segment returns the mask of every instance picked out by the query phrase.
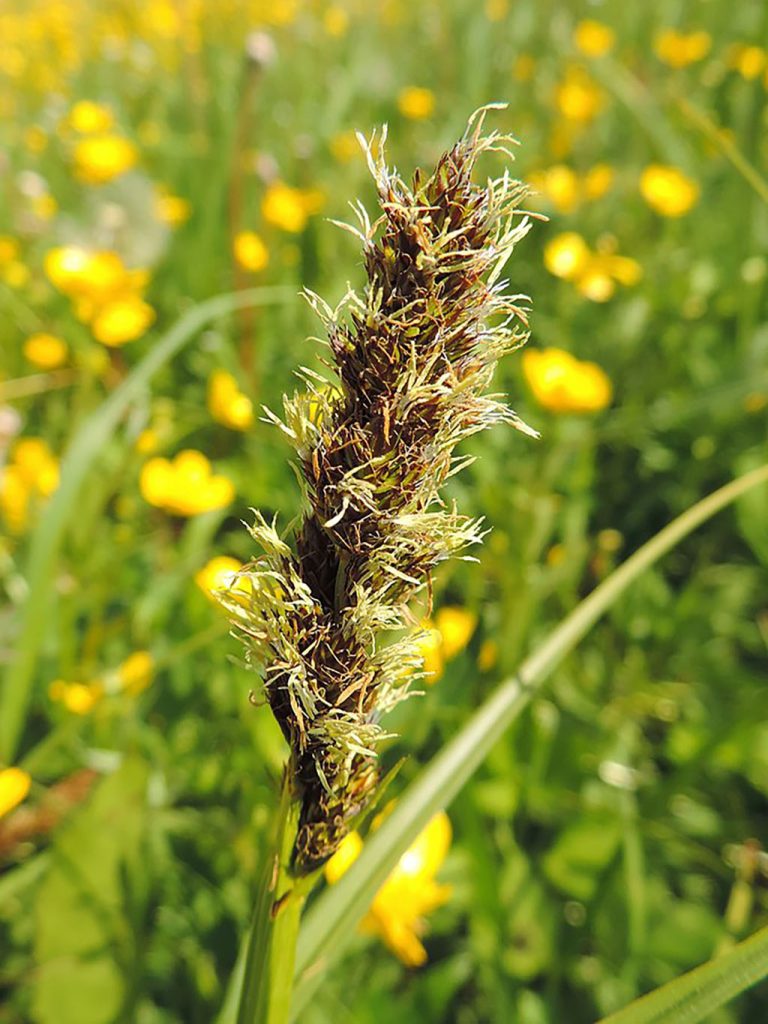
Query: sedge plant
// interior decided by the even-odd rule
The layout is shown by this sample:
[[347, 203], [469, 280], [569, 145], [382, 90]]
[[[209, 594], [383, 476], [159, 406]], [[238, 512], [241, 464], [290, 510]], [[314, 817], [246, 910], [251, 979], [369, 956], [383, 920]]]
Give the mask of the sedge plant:
[[221, 597], [245, 646], [247, 662], [260, 674], [264, 695], [291, 750], [283, 779], [275, 861], [270, 867], [256, 918], [240, 1010], [240, 1022], [285, 1021], [288, 1015], [295, 942], [302, 905], [317, 873], [360, 817], [374, 804], [381, 782], [377, 751], [386, 734], [383, 718], [422, 674], [420, 639], [412, 600], [430, 587], [433, 571], [447, 558], [465, 553], [483, 537], [482, 522], [461, 514], [440, 496], [444, 482], [468, 463], [454, 452], [459, 441], [499, 422], [536, 436], [490, 387], [497, 361], [527, 339], [527, 297], [510, 293], [502, 272], [516, 244], [528, 232], [532, 218], [520, 208], [528, 189], [507, 173], [479, 185], [473, 175], [480, 154], [497, 150], [510, 157], [511, 137], [483, 130], [487, 107], [473, 116], [463, 137], [441, 157], [430, 176], [417, 170], [410, 184], [385, 165], [383, 133], [377, 152], [361, 138], [377, 191], [381, 215], [372, 221], [360, 203], [355, 208], [359, 225], [349, 228], [361, 242], [367, 280], [362, 295], [351, 290], [334, 310], [314, 293], [307, 297], [325, 325], [332, 378], [302, 368], [303, 390], [284, 400], [284, 418], [269, 414], [295, 448], [305, 507], [293, 535], [286, 539], [258, 512], [249, 531], [263, 552], [243, 569]]

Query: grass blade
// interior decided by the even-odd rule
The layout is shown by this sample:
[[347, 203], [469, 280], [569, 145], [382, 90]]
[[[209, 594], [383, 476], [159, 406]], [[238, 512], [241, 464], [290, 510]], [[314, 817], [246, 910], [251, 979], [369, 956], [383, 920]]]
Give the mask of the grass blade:
[[382, 827], [369, 837], [359, 858], [335, 885], [326, 889], [308, 912], [299, 936], [293, 1014], [300, 1010], [317, 986], [327, 965], [343, 948], [384, 880], [431, 817], [449, 804], [484, 759], [488, 751], [512, 723], [560, 660], [569, 653], [634, 580], [694, 529], [751, 488], [768, 481], [768, 466], [762, 466], [740, 477], [698, 502], [654, 536], [581, 602], [522, 665], [517, 675], [503, 682], [403, 794]]
[[712, 1012], [768, 975], [768, 926], [740, 943], [729, 952], [677, 978], [602, 1020], [599, 1024], [697, 1024], [710, 1016]]
[[11, 662], [0, 696], [0, 761], [12, 764], [17, 751], [27, 712], [41, 637], [44, 633], [56, 561], [68, 523], [77, 510], [77, 499], [84, 482], [96, 459], [133, 400], [141, 393], [156, 372], [174, 356], [209, 322], [242, 308], [288, 301], [295, 297], [294, 289], [285, 287], [270, 287], [221, 295], [202, 302], [186, 313], [159, 339], [119, 386], [82, 425], [73, 439], [62, 462], [60, 486], [49, 502], [32, 536], [26, 574], [29, 589], [19, 633], [15, 659]]

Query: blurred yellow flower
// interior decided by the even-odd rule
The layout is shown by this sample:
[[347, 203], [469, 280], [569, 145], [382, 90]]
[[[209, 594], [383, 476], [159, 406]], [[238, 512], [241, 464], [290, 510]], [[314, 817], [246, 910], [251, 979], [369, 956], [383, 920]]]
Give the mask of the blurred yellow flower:
[[148, 687], [152, 681], [155, 669], [154, 657], [147, 651], [141, 650], [133, 653], [126, 658], [117, 669], [117, 676], [121, 689], [126, 693], [135, 697]]
[[224, 370], [215, 370], [208, 379], [207, 400], [208, 408], [214, 420], [234, 430], [245, 431], [251, 427], [254, 419], [253, 406], [251, 400], [241, 392], [234, 376]]
[[267, 222], [288, 233], [302, 233], [310, 215], [316, 212], [322, 207], [323, 199], [322, 193], [317, 189], [300, 189], [294, 188], [278, 180], [269, 185], [262, 201], [262, 215]]
[[544, 246], [544, 263], [549, 272], [558, 277], [568, 280], [574, 280], [583, 272], [590, 258], [590, 249], [582, 236], [574, 232], [565, 232], [558, 235]]
[[17, 767], [10, 767], [0, 770], [0, 818], [6, 815], [25, 800], [31, 787], [31, 777], [26, 771]]
[[477, 625], [477, 617], [475, 613], [459, 606], [444, 606], [435, 614], [434, 619], [425, 619], [421, 624], [423, 634], [419, 641], [419, 650], [423, 663], [426, 684], [432, 685], [440, 679], [444, 671], [445, 663], [453, 658], [466, 647]]
[[628, 286], [638, 283], [642, 275], [642, 269], [636, 260], [613, 253], [603, 253], [593, 252], [581, 236], [574, 232], [566, 232], [558, 235], [544, 247], [544, 265], [553, 275], [573, 282], [581, 293], [592, 301], [603, 302], [611, 298], [615, 292], [616, 283]]
[[477, 662], [477, 666], [482, 672], [486, 672], [493, 668], [498, 659], [499, 652], [497, 642], [490, 638], [484, 640], [478, 653]]
[[42, 438], [29, 437], [18, 440], [12, 451], [9, 462], [0, 472], [0, 509], [11, 533], [21, 534], [28, 524], [32, 508], [41, 499], [49, 496], [59, 484], [59, 468], [58, 461]]
[[131, 141], [115, 134], [104, 134], [87, 137], [76, 143], [73, 153], [76, 178], [85, 184], [98, 185], [107, 183], [134, 167], [138, 160], [138, 150]]
[[570, 167], [564, 164], [556, 164], [542, 170], [533, 172], [529, 176], [529, 184], [541, 194], [561, 213], [572, 213], [583, 201], [600, 199], [610, 188], [614, 179], [614, 171], [609, 164], [596, 164], [581, 177]]
[[51, 700], [62, 704], [69, 712], [79, 715], [88, 714], [96, 704], [103, 698], [104, 692], [102, 684], [98, 682], [87, 684], [76, 682], [67, 682], [58, 678], [49, 685], [48, 694]]
[[326, 32], [330, 37], [337, 38], [342, 36], [346, 33], [349, 23], [349, 12], [343, 7], [335, 4], [328, 7], [323, 14], [323, 25]]
[[13, 261], [2, 267], [2, 280], [11, 288], [18, 290], [24, 287], [30, 281], [30, 272], [27, 266], [23, 263], [19, 261]]
[[59, 291], [74, 299], [86, 299], [95, 304], [102, 303], [132, 286], [131, 272], [127, 270], [118, 254], [112, 251], [93, 251], [74, 245], [70, 245], [49, 250], [44, 258], [44, 268], [47, 276]]
[[527, 349], [522, 353], [522, 367], [525, 378], [534, 396], [541, 406], [550, 411], [559, 413], [597, 412], [608, 406], [612, 398], [612, 387], [609, 378], [597, 364], [579, 360], [566, 351], [556, 348], [548, 348], [543, 350]]
[[350, 162], [354, 158], [362, 154], [361, 148], [354, 130], [347, 130], [336, 134], [332, 137], [329, 143], [330, 151], [337, 162], [345, 164]]
[[106, 106], [89, 100], [82, 100], [75, 103], [64, 120], [64, 126], [69, 129], [80, 134], [109, 133], [114, 124], [114, 116], [111, 110]]
[[557, 164], [538, 172], [532, 173], [529, 177], [530, 184], [535, 190], [543, 195], [562, 213], [571, 213], [578, 206], [581, 196], [580, 185], [576, 174], [571, 167], [561, 164]]
[[[443, 811], [434, 816], [402, 857], [380, 889], [361, 924], [361, 931], [378, 936], [405, 966], [416, 967], [426, 963], [427, 953], [420, 939], [426, 927], [425, 916], [445, 903], [451, 897], [452, 887], [436, 883], [435, 878], [446, 857], [451, 844], [452, 832], [449, 818]], [[337, 851], [325, 866], [325, 876], [332, 885], [346, 872], [359, 855], [364, 844], [358, 833], [353, 832], [346, 837]]]
[[558, 111], [566, 120], [581, 124], [589, 123], [602, 109], [605, 101], [603, 92], [585, 69], [577, 65], [570, 65], [566, 70], [565, 76], [558, 85], [555, 92], [555, 100]]
[[243, 567], [239, 561], [229, 556], [217, 556], [212, 559], [196, 573], [194, 578], [197, 585], [210, 601], [217, 602], [216, 592], [220, 590], [230, 590], [241, 591], [246, 594], [250, 593], [251, 587], [250, 580], [246, 577], [241, 577], [232, 585], [235, 576]]
[[149, 504], [180, 516], [191, 516], [227, 506], [234, 498], [234, 486], [228, 478], [213, 474], [210, 462], [202, 452], [190, 448], [181, 452], [172, 460], [157, 457], [149, 460], [143, 467], [140, 476], [140, 492]]
[[172, 227], [178, 227], [188, 220], [191, 210], [190, 204], [186, 199], [168, 192], [161, 188], [156, 195], [155, 204], [155, 216], [160, 222]]
[[446, 660], [450, 660], [466, 647], [477, 625], [477, 615], [465, 608], [457, 606], [444, 606], [438, 610], [435, 616], [435, 625], [441, 637], [443, 654]]
[[16, 260], [19, 254], [19, 244], [17, 240], [11, 236], [7, 235], [0, 235], [0, 267]]
[[39, 369], [50, 370], [60, 367], [66, 363], [68, 354], [67, 344], [57, 336], [46, 333], [37, 333], [26, 339], [23, 345], [23, 353], [26, 359]]
[[152, 307], [137, 295], [128, 294], [104, 305], [92, 321], [91, 328], [95, 338], [109, 347], [119, 347], [144, 335], [154, 321], [155, 313]]
[[603, 163], [599, 163], [590, 168], [586, 173], [583, 180], [583, 189], [585, 197], [591, 200], [596, 200], [603, 197], [610, 189], [613, 184], [615, 176], [614, 170], [609, 164]]
[[585, 19], [578, 23], [574, 31], [574, 42], [576, 46], [586, 57], [600, 57], [606, 54], [613, 48], [615, 41], [615, 34], [613, 29], [601, 22], [591, 19]]
[[44, 152], [48, 145], [48, 135], [40, 125], [34, 124], [28, 127], [24, 133], [24, 144], [29, 151], [34, 154], [38, 154]]
[[410, 86], [403, 89], [399, 94], [397, 100], [398, 109], [403, 116], [412, 120], [423, 120], [431, 116], [435, 108], [435, 95], [429, 88]]
[[73, 300], [77, 317], [90, 325], [95, 338], [109, 347], [116, 347], [141, 337], [154, 322], [155, 312], [143, 298], [143, 292], [148, 280], [148, 272], [138, 269], [128, 269], [118, 254], [112, 251], [91, 251], [75, 245], [51, 249], [45, 256], [44, 265], [46, 275], [57, 288]]
[[269, 261], [269, 254], [263, 239], [254, 231], [242, 231], [235, 235], [233, 246], [234, 254], [238, 264], [244, 269], [253, 272], [257, 272], [265, 268]]
[[159, 439], [157, 431], [150, 427], [141, 431], [136, 439], [135, 446], [136, 451], [140, 454], [151, 454], [157, 450], [159, 446]]
[[423, 633], [418, 642], [419, 653], [423, 662], [422, 667], [424, 674], [424, 681], [430, 685], [436, 683], [442, 676], [444, 669], [444, 659], [442, 649], [442, 639], [440, 633], [431, 620], [427, 619], [421, 623]]
[[759, 77], [768, 64], [768, 51], [756, 45], [735, 44], [729, 48], [728, 57], [728, 64], [746, 79], [750, 81]]
[[640, 190], [644, 199], [653, 210], [663, 216], [674, 218], [685, 215], [699, 200], [699, 185], [675, 167], [656, 164], [652, 164], [645, 168], [640, 179]]
[[710, 50], [712, 41], [710, 35], [705, 31], [696, 31], [689, 33], [679, 32], [671, 27], [658, 33], [654, 42], [654, 47], [657, 57], [668, 66], [675, 68], [683, 68], [704, 58]]

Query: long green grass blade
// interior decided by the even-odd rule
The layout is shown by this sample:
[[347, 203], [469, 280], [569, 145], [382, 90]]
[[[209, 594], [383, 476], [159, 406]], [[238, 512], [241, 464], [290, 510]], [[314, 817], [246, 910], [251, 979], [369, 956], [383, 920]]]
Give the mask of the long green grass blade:
[[0, 695], [0, 760], [11, 764], [16, 754], [30, 699], [35, 666], [46, 621], [56, 561], [67, 526], [77, 509], [77, 499], [89, 471], [130, 405], [160, 368], [167, 363], [209, 322], [230, 314], [238, 309], [289, 301], [296, 297], [294, 290], [286, 286], [245, 290], [237, 293], [220, 295], [203, 302], [187, 312], [160, 338], [120, 385], [82, 425], [71, 442], [61, 467], [61, 484], [51, 499], [32, 536], [26, 574], [29, 589], [18, 639], [16, 655], [9, 668]]
[[569, 653], [634, 580], [703, 522], [755, 486], [768, 481], [768, 466], [763, 466], [740, 477], [698, 502], [654, 536], [581, 602], [522, 665], [517, 675], [503, 682], [406, 791], [380, 829], [370, 836], [360, 857], [335, 885], [326, 889], [307, 913], [299, 938], [293, 1011], [295, 1017], [317, 986], [325, 967], [344, 947], [384, 880], [431, 817], [449, 804], [484, 759], [488, 751], [520, 713], [559, 661]]
[[739, 994], [768, 976], [768, 926], [740, 943], [727, 953], [677, 978], [602, 1020], [599, 1024], [695, 1024], [708, 1018], [711, 1013]]

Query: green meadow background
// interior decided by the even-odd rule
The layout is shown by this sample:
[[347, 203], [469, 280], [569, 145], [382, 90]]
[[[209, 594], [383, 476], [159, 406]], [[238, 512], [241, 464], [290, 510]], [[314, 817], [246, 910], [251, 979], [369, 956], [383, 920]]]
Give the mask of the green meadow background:
[[[5, 0], [0, 11], [0, 670], [0, 770], [0, 832], [0, 1024], [209, 1024], [219, 1012], [255, 897], [285, 747], [232, 638], [200, 572], [220, 555], [242, 563], [255, 552], [242, 523], [254, 506], [286, 527], [298, 511], [299, 490], [280, 431], [260, 418], [262, 404], [277, 411], [299, 365], [323, 369], [318, 323], [299, 291], [310, 287], [333, 305], [364, 279], [358, 242], [328, 220], [346, 220], [357, 197], [375, 214], [375, 194], [354, 133], [389, 127], [387, 158], [405, 174], [433, 163], [481, 104], [503, 102], [488, 124], [519, 139], [513, 172], [539, 189], [529, 208], [542, 214], [507, 266], [510, 291], [533, 297], [531, 348], [571, 353], [553, 384], [511, 355], [495, 381], [541, 440], [499, 427], [466, 447], [479, 458], [447, 488], [464, 513], [485, 517], [490, 532], [475, 564], [452, 562], [435, 579], [435, 608], [461, 609], [466, 638], [436, 637], [434, 682], [393, 714], [385, 767], [406, 756], [393, 796], [549, 630], [619, 562], [694, 501], [767, 457], [768, 379], [768, 6], [754, 2], [553, 3], [534, 0], [337, 0], [149, 0]], [[710, 522], [634, 585], [532, 703], [449, 810], [454, 839], [439, 875], [452, 895], [425, 923], [426, 965], [410, 970], [374, 937], [359, 935], [301, 1018], [307, 1022], [587, 1024], [725, 949], [768, 919], [768, 538], [764, 488]], [[718, 1024], [762, 1020], [768, 1009], [766, 984], [711, 1017]], [[580, 410], [577, 367], [585, 361], [601, 367], [611, 393]], [[254, 288], [253, 305], [195, 320], [205, 299]], [[165, 461], [190, 448], [200, 452], [191, 477]], [[501, 156], [479, 169], [483, 175], [502, 171]], [[170, 333], [187, 316], [189, 339]]]

